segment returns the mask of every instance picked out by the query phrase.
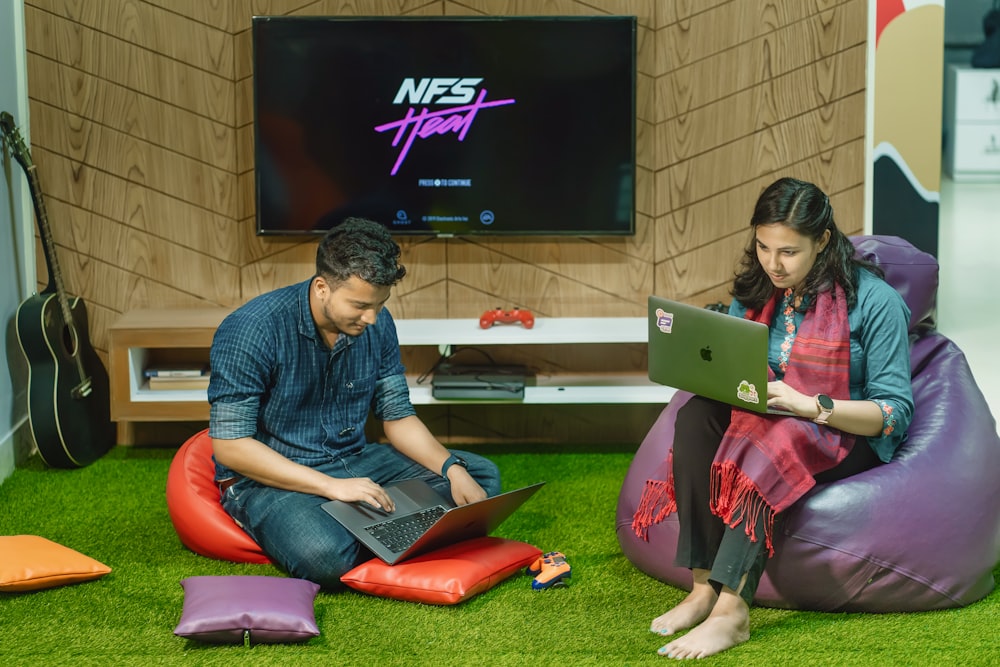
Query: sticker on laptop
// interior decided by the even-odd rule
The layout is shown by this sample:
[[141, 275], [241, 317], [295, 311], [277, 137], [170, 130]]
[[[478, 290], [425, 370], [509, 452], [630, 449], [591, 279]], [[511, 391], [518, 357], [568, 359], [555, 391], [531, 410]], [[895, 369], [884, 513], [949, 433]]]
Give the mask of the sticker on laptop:
[[739, 383], [737, 390], [737, 398], [745, 403], [759, 404], [760, 400], [755, 385], [744, 380]]
[[669, 313], [658, 307], [655, 312], [656, 318], [656, 327], [663, 333], [671, 334], [674, 318], [673, 313]]

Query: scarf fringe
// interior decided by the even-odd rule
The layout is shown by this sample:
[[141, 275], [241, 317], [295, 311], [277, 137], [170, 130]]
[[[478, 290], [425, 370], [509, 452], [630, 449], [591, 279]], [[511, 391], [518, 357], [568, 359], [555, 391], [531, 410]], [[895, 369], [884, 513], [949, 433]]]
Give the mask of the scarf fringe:
[[651, 479], [647, 480], [637, 508], [633, 516], [632, 529], [641, 540], [648, 541], [648, 531], [651, 526], [660, 522], [677, 509], [674, 493], [672, 476], [667, 480]]
[[758, 541], [757, 526], [763, 513], [764, 539], [769, 556], [774, 556], [773, 537], [775, 513], [756, 487], [753, 481], [731, 461], [712, 464], [710, 480], [710, 510], [731, 528], [736, 528], [742, 521], [746, 535], [754, 542]]

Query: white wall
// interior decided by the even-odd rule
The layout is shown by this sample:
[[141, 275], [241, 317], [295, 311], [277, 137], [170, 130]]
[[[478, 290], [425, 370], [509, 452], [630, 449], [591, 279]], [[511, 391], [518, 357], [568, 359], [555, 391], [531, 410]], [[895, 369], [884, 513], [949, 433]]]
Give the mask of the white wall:
[[[34, 220], [27, 180], [19, 164], [12, 158], [7, 149], [0, 158], [0, 320], [3, 324], [3, 335], [0, 346], [0, 483], [28, 453], [25, 365], [14, 334], [14, 318], [18, 304], [34, 289], [35, 266], [28, 239], [32, 239]], [[13, 116], [23, 138], [28, 141], [28, 103], [26, 83], [23, 0], [0, 1], [0, 111], [6, 111]]]

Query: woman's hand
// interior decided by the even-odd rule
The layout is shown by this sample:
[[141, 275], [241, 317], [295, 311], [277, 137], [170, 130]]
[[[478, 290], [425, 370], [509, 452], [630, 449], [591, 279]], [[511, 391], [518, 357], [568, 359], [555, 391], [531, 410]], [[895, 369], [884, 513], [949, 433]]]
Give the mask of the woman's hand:
[[[870, 437], [874, 437], [882, 434], [883, 424], [883, 414], [878, 404], [871, 400], [858, 400], [834, 399], [834, 409], [827, 421], [827, 426], [849, 433]], [[812, 420], [816, 419], [820, 412], [815, 396], [801, 393], [782, 381], [768, 382], [768, 406], [780, 406], [790, 410], [800, 417]]]
[[793, 412], [797, 415], [804, 418], [813, 419], [819, 415], [819, 410], [817, 406], [815, 397], [803, 394], [782, 381], [770, 381], [767, 387], [767, 407], [773, 407], [777, 406]]

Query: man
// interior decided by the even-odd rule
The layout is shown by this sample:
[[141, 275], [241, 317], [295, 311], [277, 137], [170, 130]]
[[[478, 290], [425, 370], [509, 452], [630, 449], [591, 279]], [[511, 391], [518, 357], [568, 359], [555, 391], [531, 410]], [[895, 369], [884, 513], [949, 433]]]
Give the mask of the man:
[[[392, 512], [393, 502], [381, 485], [402, 479], [422, 478], [460, 505], [500, 493], [499, 473], [493, 462], [467, 452], [449, 452], [427, 429], [410, 402], [393, 319], [384, 307], [392, 288], [406, 273], [399, 263], [400, 249], [382, 225], [359, 218], [350, 218], [326, 234], [317, 249], [316, 274], [308, 281], [276, 290], [253, 299], [226, 318], [216, 332], [211, 350], [210, 428], [223, 507], [280, 567], [292, 575], [331, 588], [341, 587], [340, 576], [372, 555], [341, 525], [320, 508], [329, 499], [363, 503]], [[382, 422], [389, 445], [367, 442], [364, 427], [370, 410]]]

